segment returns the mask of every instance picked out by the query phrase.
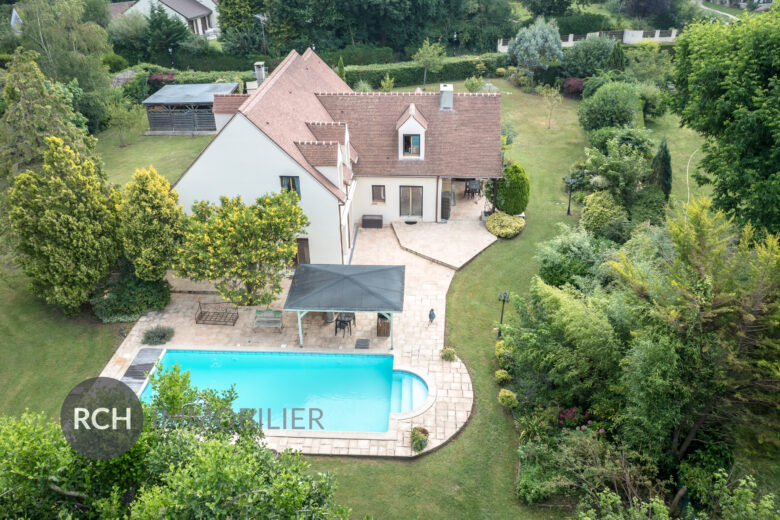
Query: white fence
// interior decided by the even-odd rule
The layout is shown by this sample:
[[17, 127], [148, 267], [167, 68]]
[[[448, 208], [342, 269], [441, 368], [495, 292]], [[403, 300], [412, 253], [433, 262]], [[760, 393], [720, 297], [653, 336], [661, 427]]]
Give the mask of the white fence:
[[[562, 47], [571, 47], [578, 41], [591, 37], [602, 35], [608, 36], [620, 41], [625, 44], [637, 44], [635, 43], [654, 41], [660, 43], [673, 43], [676, 39], [679, 32], [676, 28], [669, 30], [651, 30], [647, 31], [637, 30], [602, 31], [580, 35], [570, 34], [561, 36]], [[498, 52], [508, 52], [508, 46], [511, 38], [498, 39], [497, 48]]]

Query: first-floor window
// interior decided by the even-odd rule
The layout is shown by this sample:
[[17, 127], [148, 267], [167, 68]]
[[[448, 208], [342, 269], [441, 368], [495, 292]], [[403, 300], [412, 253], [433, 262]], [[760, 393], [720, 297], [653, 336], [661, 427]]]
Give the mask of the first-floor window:
[[376, 203], [381, 202], [381, 203], [385, 202], [385, 185], [372, 185], [372, 202]]
[[400, 216], [417, 216], [422, 217], [423, 213], [423, 188], [420, 186], [400, 186]]
[[299, 197], [301, 197], [300, 185], [300, 181], [298, 176], [281, 176], [281, 189], [289, 191], [296, 191]]

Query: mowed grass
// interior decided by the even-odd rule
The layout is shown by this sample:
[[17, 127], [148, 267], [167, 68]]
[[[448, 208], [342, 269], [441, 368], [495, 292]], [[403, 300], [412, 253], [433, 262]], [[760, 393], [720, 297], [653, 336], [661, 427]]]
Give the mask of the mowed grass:
[[744, 17], [746, 12], [750, 12], [745, 10], [737, 8], [705, 1], [701, 3], [707, 7], [721, 12], [730, 14], [739, 18]]
[[27, 279], [15, 268], [3, 264], [0, 283], [0, 415], [18, 415], [26, 409], [37, 412], [43, 411], [52, 418], [56, 419], [65, 396], [78, 383], [88, 378], [98, 376], [122, 340], [118, 330], [123, 325], [107, 325], [100, 323], [88, 310], [77, 316], [66, 316], [56, 308], [45, 304], [27, 291]]
[[[454, 347], [469, 369], [475, 392], [474, 412], [468, 424], [455, 439], [437, 451], [413, 461], [390, 461], [333, 457], [310, 457], [314, 470], [333, 472], [338, 486], [337, 500], [353, 508], [355, 518], [370, 514], [377, 518], [440, 518], [551, 519], [566, 516], [561, 508], [535, 508], [521, 505], [514, 495], [518, 438], [511, 419], [497, 401], [498, 390], [492, 375], [497, 368], [494, 357], [495, 327], [501, 308], [496, 296], [505, 290], [524, 295], [538, 267], [535, 257], [537, 244], [556, 236], [558, 223], [574, 223], [581, 210], [576, 205], [572, 207], [573, 217], [566, 217], [567, 196], [561, 179], [566, 176], [573, 162], [582, 156], [587, 139], [576, 117], [577, 101], [565, 100], [554, 112], [551, 130], [546, 130], [546, 113], [541, 98], [521, 92], [502, 79], [490, 79], [502, 92], [502, 118], [513, 125], [518, 133], [509, 156], [524, 166], [531, 182], [531, 196], [527, 212], [527, 227], [517, 239], [496, 243], [456, 274], [448, 294], [447, 323], [447, 344]], [[702, 143], [695, 133], [679, 129], [676, 116], [666, 116], [649, 128], [655, 140], [665, 133], [670, 143], [673, 165], [685, 164], [691, 151]], [[684, 171], [675, 170], [674, 187], [684, 184]], [[455, 91], [463, 91], [463, 82], [455, 82]], [[698, 193], [698, 188], [692, 180], [692, 193]], [[507, 306], [507, 318], [514, 312]]]
[[98, 139], [97, 150], [102, 158], [110, 182], [121, 186], [130, 180], [136, 169], [152, 166], [171, 183], [176, 181], [211, 140], [214, 136], [146, 136], [142, 135], [145, 130], [144, 122], [140, 121], [136, 129], [129, 133], [124, 147], [119, 146], [119, 135], [117, 129], [109, 129], [97, 135]]

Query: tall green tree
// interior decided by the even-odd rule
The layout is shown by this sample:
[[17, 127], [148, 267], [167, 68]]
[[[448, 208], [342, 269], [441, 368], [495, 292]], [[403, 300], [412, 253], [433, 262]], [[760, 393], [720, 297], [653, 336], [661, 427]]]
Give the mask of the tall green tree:
[[133, 264], [136, 276], [142, 280], [153, 281], [162, 279], [168, 269], [173, 267], [173, 263], [180, 241], [184, 214], [178, 202], [178, 193], [171, 189], [169, 182], [151, 167], [147, 169], [138, 169], [123, 190], [120, 211], [122, 241], [125, 257]]
[[609, 56], [605, 64], [608, 68], [612, 70], [623, 71], [625, 68], [625, 57], [622, 46], [618, 41], [613, 46]]
[[346, 80], [345, 66], [344, 64], [343, 57], [340, 56], [339, 59], [337, 66], [337, 73], [342, 80]]
[[76, 312], [88, 299], [99, 280], [107, 274], [110, 266], [120, 253], [117, 208], [119, 201], [118, 193], [108, 187], [91, 160], [82, 158], [59, 138], [49, 136], [40, 174], [29, 170], [17, 176], [9, 194], [11, 227], [16, 237], [17, 260], [30, 280], [30, 291], [50, 304], [57, 305], [67, 312]]
[[220, 29], [224, 31], [230, 30], [243, 31], [251, 29], [254, 24], [254, 15], [257, 13], [256, 8], [250, 0], [226, 0], [220, 1], [217, 6]]
[[104, 99], [110, 86], [110, 80], [107, 69], [102, 64], [103, 57], [111, 51], [106, 32], [100, 25], [90, 21], [84, 21], [84, 2], [80, 0], [26, 0], [20, 4], [23, 13], [22, 42], [24, 47], [38, 52], [40, 56], [38, 63], [44, 74], [58, 82], [67, 83], [74, 79], [78, 79], [78, 85], [84, 92], [75, 108], [88, 118], [90, 131], [97, 131], [105, 120], [105, 104]]
[[290, 190], [258, 198], [254, 204], [245, 205], [239, 197], [232, 199], [222, 196], [220, 205], [201, 202], [193, 205], [193, 215], [186, 219], [182, 247], [178, 256], [177, 267], [180, 275], [198, 281], [212, 281], [221, 296], [236, 305], [270, 305], [282, 289], [281, 283], [284, 277], [284, 270], [292, 265], [297, 253], [296, 238], [309, 223], [298, 203], [298, 197], [295, 191]]
[[46, 79], [36, 63], [37, 53], [33, 51], [24, 51], [20, 49], [15, 52], [9, 65], [3, 90], [3, 100], [7, 108], [0, 121], [0, 183], [9, 182], [14, 175], [28, 168], [36, 169], [40, 167], [45, 151], [49, 148], [45, 140], [54, 135], [83, 159], [93, 157], [96, 140], [74, 124], [79, 119], [68, 101], [68, 92], [66, 87], [54, 83]]
[[149, 18], [145, 33], [145, 37], [148, 53], [152, 56], [168, 55], [177, 49], [181, 43], [185, 41], [189, 36], [189, 31], [186, 25], [178, 19], [168, 15], [164, 8], [160, 4], [155, 4], [150, 11]]
[[424, 68], [424, 75], [423, 90], [426, 90], [427, 76], [428, 71], [435, 73], [439, 72], [442, 68], [445, 55], [444, 46], [437, 42], [432, 43], [426, 38], [421, 46], [412, 57], [413, 61], [418, 65]]
[[546, 21], [540, 16], [531, 26], [521, 29], [510, 43], [508, 53], [526, 73], [530, 75], [532, 80], [535, 72], [546, 69], [551, 65], [558, 63], [563, 57], [561, 41], [555, 21]]
[[780, 231], [780, 92], [778, 85], [777, 65], [780, 61], [780, 10], [773, 8], [760, 16], [747, 17], [739, 23], [727, 25], [701, 22], [687, 26], [676, 44], [674, 67], [674, 83], [677, 91], [672, 100], [673, 109], [681, 116], [683, 124], [703, 134], [707, 138], [703, 147], [705, 154], [695, 178], [700, 182], [712, 185], [715, 206], [726, 211], [741, 222], [751, 222], [775, 233]]
[[652, 161], [652, 173], [654, 181], [661, 187], [667, 200], [669, 199], [672, 187], [672, 177], [671, 158], [667, 143], [665, 136], [659, 145], [658, 149]]
[[[500, 210], [511, 215], [518, 215], [525, 211], [530, 197], [530, 182], [527, 174], [522, 166], [516, 162], [512, 162], [503, 169], [503, 177], [496, 182], [497, 189], [495, 195], [496, 207]], [[486, 197], [492, 201], [494, 197], [492, 184], [488, 184], [488, 188], [486, 191]]]
[[109, 5], [109, 0], [84, 0], [84, 12], [82, 18], [84, 22], [93, 22], [104, 28], [106, 28], [111, 20], [111, 15]]

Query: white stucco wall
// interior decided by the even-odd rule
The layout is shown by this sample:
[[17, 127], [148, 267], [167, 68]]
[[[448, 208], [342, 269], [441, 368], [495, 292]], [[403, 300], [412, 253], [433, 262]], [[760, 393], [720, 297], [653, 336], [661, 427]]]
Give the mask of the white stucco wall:
[[339, 226], [339, 200], [241, 114], [236, 114], [179, 181], [175, 187], [179, 194], [180, 202], [188, 213], [194, 202], [204, 200], [218, 203], [220, 196], [234, 197], [241, 195], [245, 202], [252, 202], [263, 194], [280, 191], [280, 176], [300, 176], [301, 206], [310, 223], [302, 238], [308, 238], [312, 263], [342, 263]]
[[[382, 215], [384, 226], [394, 221], [405, 220], [410, 218], [400, 216], [400, 186], [423, 186], [423, 221], [432, 222], [437, 220], [436, 215], [437, 177], [386, 177], [358, 176], [356, 182], [354, 200], [352, 206], [353, 222], [360, 224], [363, 215]], [[372, 203], [372, 185], [385, 185], [385, 203]]]
[[[124, 12], [138, 12], [148, 17], [151, 11], [152, 6], [159, 3], [167, 14], [179, 20], [189, 27], [188, 20], [183, 16], [166, 5], [156, 0], [137, 0], [139, 1]], [[212, 14], [208, 17], [212, 27], [217, 27], [216, 22], [215, 6], [212, 7], [213, 3], [208, 0], [202, 1], [198, 0], [198, 2], [212, 9]], [[194, 24], [196, 32], [196, 34], [204, 34], [200, 23], [200, 19], [196, 19]]]
[[224, 113], [214, 113], [215, 119], [216, 131], [219, 132], [229, 121], [233, 117], [233, 113], [228, 114]]

